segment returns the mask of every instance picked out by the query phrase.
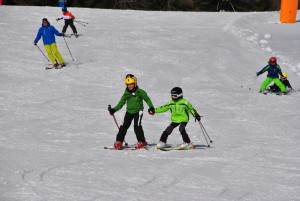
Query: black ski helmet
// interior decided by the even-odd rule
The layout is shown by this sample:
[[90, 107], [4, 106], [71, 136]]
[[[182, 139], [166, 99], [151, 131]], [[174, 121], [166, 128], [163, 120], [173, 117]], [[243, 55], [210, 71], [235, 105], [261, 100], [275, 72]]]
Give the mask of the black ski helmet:
[[171, 92], [172, 99], [178, 99], [183, 97], [183, 93], [181, 88], [179, 87], [175, 87], [171, 90], [170, 94]]

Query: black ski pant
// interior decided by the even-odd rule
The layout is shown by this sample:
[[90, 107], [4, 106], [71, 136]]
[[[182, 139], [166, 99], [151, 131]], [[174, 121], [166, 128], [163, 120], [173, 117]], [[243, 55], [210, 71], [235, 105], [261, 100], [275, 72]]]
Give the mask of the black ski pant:
[[127, 131], [131, 124], [132, 120], [134, 120], [134, 131], [136, 135], [137, 140], [142, 142], [146, 142], [144, 135], [144, 132], [141, 123], [143, 115], [143, 112], [141, 111], [134, 114], [129, 114], [131, 113], [126, 112], [124, 119], [123, 125], [121, 125], [118, 133], [116, 137], [116, 141], [120, 141], [123, 142], [125, 138]]
[[77, 34], [77, 31], [75, 25], [74, 27], [73, 19], [66, 19], [65, 22], [65, 24], [63, 28], [62, 33], [65, 33], [69, 25], [70, 25], [70, 26], [72, 29], [74, 34]]
[[174, 129], [175, 128], [179, 125], [180, 125], [179, 128], [180, 133], [182, 136], [182, 138], [185, 143], [189, 143], [191, 142], [189, 137], [186, 131], [187, 122], [178, 123], [174, 123], [172, 122], [165, 130], [161, 136], [160, 141], [165, 142], [166, 144], [168, 136], [171, 134]]

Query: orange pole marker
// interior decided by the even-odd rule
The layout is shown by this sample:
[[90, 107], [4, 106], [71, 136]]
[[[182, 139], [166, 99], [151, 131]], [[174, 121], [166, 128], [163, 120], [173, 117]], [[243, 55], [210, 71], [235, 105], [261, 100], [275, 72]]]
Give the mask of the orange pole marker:
[[296, 21], [297, 12], [298, 8], [298, 0], [281, 0], [280, 20], [283, 23], [295, 23]]

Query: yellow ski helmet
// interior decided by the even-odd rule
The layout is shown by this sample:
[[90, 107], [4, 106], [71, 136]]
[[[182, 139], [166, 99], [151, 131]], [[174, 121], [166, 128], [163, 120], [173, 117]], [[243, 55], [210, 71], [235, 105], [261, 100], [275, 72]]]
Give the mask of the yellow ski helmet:
[[137, 79], [134, 75], [130, 74], [128, 74], [127, 76], [126, 74], [125, 83], [126, 85], [130, 84], [134, 84], [136, 88], [137, 84]]
[[288, 76], [288, 74], [286, 73], [282, 73], [285, 78], [289, 77]]

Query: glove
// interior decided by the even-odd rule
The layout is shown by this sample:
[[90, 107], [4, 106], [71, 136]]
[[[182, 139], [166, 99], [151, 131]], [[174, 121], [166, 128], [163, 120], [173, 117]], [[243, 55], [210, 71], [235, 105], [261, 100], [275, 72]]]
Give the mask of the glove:
[[57, 18], [56, 21], [58, 21], [62, 19], [63, 18]]
[[37, 46], [37, 43], [34, 42], [33, 44], [36, 46]]
[[259, 75], [258, 71], [256, 74], [257, 78]]
[[64, 37], [66, 35], [63, 33], [59, 34]]
[[201, 120], [201, 116], [198, 114], [196, 114], [195, 118], [195, 122], [196, 120], [200, 122]]
[[154, 107], [152, 107], [148, 109], [149, 116], [150, 115], [154, 115], [155, 114], [155, 110]]
[[77, 21], [74, 19], [76, 18], [71, 19], [73, 20], [73, 22]]
[[108, 107], [108, 110], [111, 116], [112, 115], [117, 111], [113, 108], [112, 109], [110, 104]]

